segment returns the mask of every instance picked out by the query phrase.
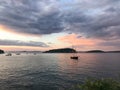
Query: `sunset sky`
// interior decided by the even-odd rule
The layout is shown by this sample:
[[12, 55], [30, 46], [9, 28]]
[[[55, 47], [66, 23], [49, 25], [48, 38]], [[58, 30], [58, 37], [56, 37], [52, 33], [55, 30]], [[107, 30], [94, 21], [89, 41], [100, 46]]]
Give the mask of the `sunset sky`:
[[0, 0], [0, 49], [7, 50], [5, 51], [22, 50], [43, 50], [41, 51], [57, 48], [64, 48], [68, 47], [75, 46], [77, 50], [82, 51], [90, 50], [94, 49], [109, 50], [120, 50], [120, 0]]

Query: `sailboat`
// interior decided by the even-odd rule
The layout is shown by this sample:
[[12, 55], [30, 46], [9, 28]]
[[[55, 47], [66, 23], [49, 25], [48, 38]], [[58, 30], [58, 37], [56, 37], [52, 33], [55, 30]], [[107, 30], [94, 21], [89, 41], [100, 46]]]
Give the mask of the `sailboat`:
[[72, 59], [77, 60], [79, 59], [77, 55], [77, 52], [73, 51], [73, 56], [69, 57]]

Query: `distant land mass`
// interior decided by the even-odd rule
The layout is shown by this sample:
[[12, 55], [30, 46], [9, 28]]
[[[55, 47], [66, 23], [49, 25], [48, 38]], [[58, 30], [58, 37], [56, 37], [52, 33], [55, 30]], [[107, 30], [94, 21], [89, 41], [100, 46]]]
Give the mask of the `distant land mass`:
[[77, 51], [71, 48], [62, 48], [60, 49], [54, 49], [43, 52], [44, 53], [75, 53]]
[[89, 51], [78, 51], [78, 53], [120, 53], [120, 51], [109, 51], [97, 50], [91, 50]]
[[4, 54], [4, 51], [0, 49], [0, 54]]
[[105, 53], [105, 51], [99, 50], [93, 50], [89, 51], [86, 51], [86, 53]]
[[120, 51], [108, 51], [105, 53], [120, 53]]
[[44, 53], [76, 53], [74, 52], [81, 53], [120, 53], [120, 51], [109, 51], [97, 50], [83, 51], [77, 51], [71, 48], [62, 48], [58, 49], [54, 49], [43, 52]]

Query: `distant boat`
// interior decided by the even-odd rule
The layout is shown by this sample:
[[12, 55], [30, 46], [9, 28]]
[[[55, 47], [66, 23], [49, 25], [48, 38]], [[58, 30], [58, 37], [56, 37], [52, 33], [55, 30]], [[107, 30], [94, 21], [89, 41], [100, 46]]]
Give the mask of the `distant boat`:
[[11, 55], [13, 54], [10, 53], [6, 54], [6, 56], [13, 56]]
[[77, 56], [77, 54], [76, 50], [74, 48], [75, 51], [73, 51], [73, 56], [69, 57], [72, 59], [77, 60], [80, 58]]
[[36, 53], [32, 53], [35, 55], [36, 55]]
[[16, 55], [20, 55], [20, 53], [16, 53]]
[[78, 56], [72, 56], [71, 59], [75, 59], [78, 60]]

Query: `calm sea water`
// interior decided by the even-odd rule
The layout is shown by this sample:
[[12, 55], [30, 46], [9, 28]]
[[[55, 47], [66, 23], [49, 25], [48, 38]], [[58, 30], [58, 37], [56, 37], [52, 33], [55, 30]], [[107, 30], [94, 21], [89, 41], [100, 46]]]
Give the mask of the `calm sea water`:
[[89, 53], [90, 54], [84, 53], [78, 54], [79, 56], [79, 60], [71, 60], [70, 58], [71, 54], [39, 54], [35, 55], [31, 54], [25, 54], [17, 55], [13, 54], [13, 56], [10, 56], [0, 55], [0, 90], [63, 90], [66, 88], [70, 87], [70, 86], [78, 83], [82, 83], [85, 79], [90, 77], [103, 78], [115, 78], [115, 79], [119, 78], [120, 74], [120, 53], [101, 53], [97, 54]]

